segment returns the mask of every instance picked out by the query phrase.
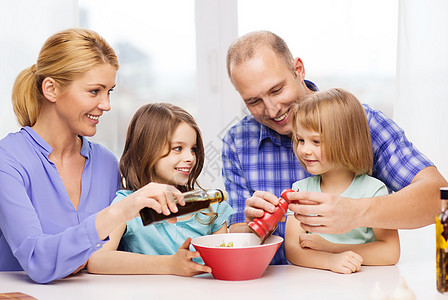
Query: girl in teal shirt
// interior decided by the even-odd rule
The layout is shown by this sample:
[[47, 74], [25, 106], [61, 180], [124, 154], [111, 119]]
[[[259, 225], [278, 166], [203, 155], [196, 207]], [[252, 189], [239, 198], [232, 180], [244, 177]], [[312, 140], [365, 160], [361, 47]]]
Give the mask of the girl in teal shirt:
[[[303, 191], [328, 193], [356, 199], [388, 195], [387, 187], [380, 181], [368, 175], [372, 173], [372, 164], [373, 158], [370, 133], [365, 111], [356, 97], [350, 93], [341, 89], [332, 89], [314, 93], [292, 109], [293, 146], [296, 155], [306, 170], [314, 176], [299, 181], [293, 184], [293, 189]], [[326, 269], [339, 273], [350, 273], [358, 271], [362, 265], [392, 265], [398, 261], [400, 254], [399, 236], [397, 230], [360, 227], [343, 234], [320, 234], [306, 233], [300, 226], [300, 222], [293, 216], [289, 216], [286, 223], [285, 246], [287, 259], [294, 264], [307, 267]]]
[[[129, 126], [124, 150], [120, 163], [123, 185], [127, 189], [118, 191], [114, 203], [118, 202], [148, 183], [160, 183], [173, 185], [183, 192], [197, 188], [197, 179], [203, 167], [204, 161], [204, 149], [200, 131], [193, 117], [180, 107], [166, 103], [153, 103], [141, 107], [134, 116]], [[206, 272], [211, 272], [210, 268], [200, 263], [199, 252], [189, 250], [191, 238], [210, 234], [227, 232], [227, 219], [233, 211], [227, 202], [213, 204], [207, 210], [145, 226], [139, 216], [130, 221], [122, 223], [110, 236], [110, 241], [88, 261], [88, 270], [93, 273], [136, 274], [172, 274], [186, 276], [191, 276]]]

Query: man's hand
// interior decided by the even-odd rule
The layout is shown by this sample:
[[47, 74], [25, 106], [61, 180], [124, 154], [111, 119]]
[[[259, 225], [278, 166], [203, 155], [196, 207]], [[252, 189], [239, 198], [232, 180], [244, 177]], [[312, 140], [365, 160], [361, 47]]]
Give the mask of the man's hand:
[[279, 201], [278, 197], [271, 193], [263, 191], [256, 191], [252, 196], [246, 200], [246, 206], [244, 210], [246, 217], [246, 223], [250, 223], [254, 218], [258, 218], [263, 216], [265, 211], [273, 214], [276, 205], [278, 205]]
[[317, 233], [339, 234], [347, 232], [359, 226], [357, 221], [361, 214], [359, 203], [363, 200], [359, 199], [354, 200], [336, 195], [316, 192], [292, 192], [288, 194], [288, 198], [291, 202], [289, 209], [295, 214], [295, 218], [300, 222], [302, 228], [307, 231]]

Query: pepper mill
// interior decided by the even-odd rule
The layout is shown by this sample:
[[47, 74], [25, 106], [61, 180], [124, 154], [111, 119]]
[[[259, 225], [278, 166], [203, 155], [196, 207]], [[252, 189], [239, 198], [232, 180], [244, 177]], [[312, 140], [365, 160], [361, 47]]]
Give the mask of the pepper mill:
[[295, 192], [291, 189], [286, 189], [281, 193], [281, 197], [279, 198], [279, 202], [275, 209], [273, 213], [270, 213], [265, 211], [262, 217], [253, 219], [248, 225], [252, 230], [255, 234], [261, 238], [261, 244], [263, 244], [276, 228], [277, 224], [284, 214], [285, 215], [288, 209], [289, 201], [287, 198], [286, 194], [290, 192]]

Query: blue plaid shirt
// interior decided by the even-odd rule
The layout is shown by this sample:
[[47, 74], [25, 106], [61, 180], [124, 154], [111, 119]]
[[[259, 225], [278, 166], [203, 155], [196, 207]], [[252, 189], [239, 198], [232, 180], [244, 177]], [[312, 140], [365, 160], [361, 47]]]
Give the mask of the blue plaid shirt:
[[[294, 182], [305, 178], [311, 175], [302, 166], [294, 154], [291, 139], [278, 133], [256, 121], [252, 116], [248, 115], [228, 131], [223, 139], [222, 159], [223, 163], [223, 176], [226, 188], [229, 194], [229, 202], [235, 212], [229, 219], [230, 224], [245, 222], [244, 208], [246, 199], [250, 197], [256, 190], [267, 191], [279, 196], [284, 189], [290, 188]], [[433, 165], [431, 161], [415, 148], [412, 143], [408, 141], [403, 130], [394, 122], [381, 112], [373, 109], [367, 105], [363, 105], [366, 112], [371, 134], [373, 150], [373, 176], [385, 183], [390, 191], [397, 191], [410, 184], [417, 173], [426, 167]], [[272, 260], [271, 264], [287, 264], [283, 243]], [[284, 238], [286, 221], [279, 224], [277, 229], [274, 233]]]

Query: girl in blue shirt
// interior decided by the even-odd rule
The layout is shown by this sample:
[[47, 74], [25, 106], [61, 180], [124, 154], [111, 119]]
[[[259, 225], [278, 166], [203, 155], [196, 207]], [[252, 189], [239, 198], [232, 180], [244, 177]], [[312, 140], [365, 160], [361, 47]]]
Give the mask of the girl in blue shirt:
[[[193, 117], [180, 107], [166, 103], [153, 103], [141, 107], [134, 116], [129, 126], [124, 150], [120, 163], [123, 185], [126, 189], [118, 192], [113, 203], [121, 203], [122, 199], [151, 182], [173, 185], [183, 192], [193, 190], [197, 185], [197, 179], [203, 167], [204, 159], [204, 149], [200, 131]], [[144, 226], [140, 217], [123, 223], [109, 236], [110, 240], [102, 249], [93, 255], [88, 264], [88, 270], [93, 273], [111, 274], [172, 274], [184, 276], [191, 276], [211, 271], [210, 267], [198, 263], [199, 252], [189, 250], [191, 238], [210, 234], [227, 232], [226, 220], [233, 211], [227, 202], [213, 205], [207, 210], [180, 217], [176, 220], [166, 221]]]
[[[301, 191], [329, 193], [355, 199], [388, 195], [387, 187], [381, 181], [368, 175], [372, 173], [372, 164], [373, 158], [370, 134], [366, 114], [361, 104], [355, 96], [343, 89], [331, 89], [327, 91], [316, 92], [310, 95], [301, 103], [294, 106], [292, 111], [293, 144], [294, 152], [305, 169], [314, 176], [295, 182], [291, 188]], [[389, 265], [394, 264], [399, 260], [400, 252], [398, 230], [360, 227], [343, 234], [318, 234], [306, 233], [294, 215], [287, 218], [285, 237], [285, 250], [287, 259], [294, 264], [307, 267], [326, 269], [339, 273], [350, 273], [358, 271], [362, 265]]]

